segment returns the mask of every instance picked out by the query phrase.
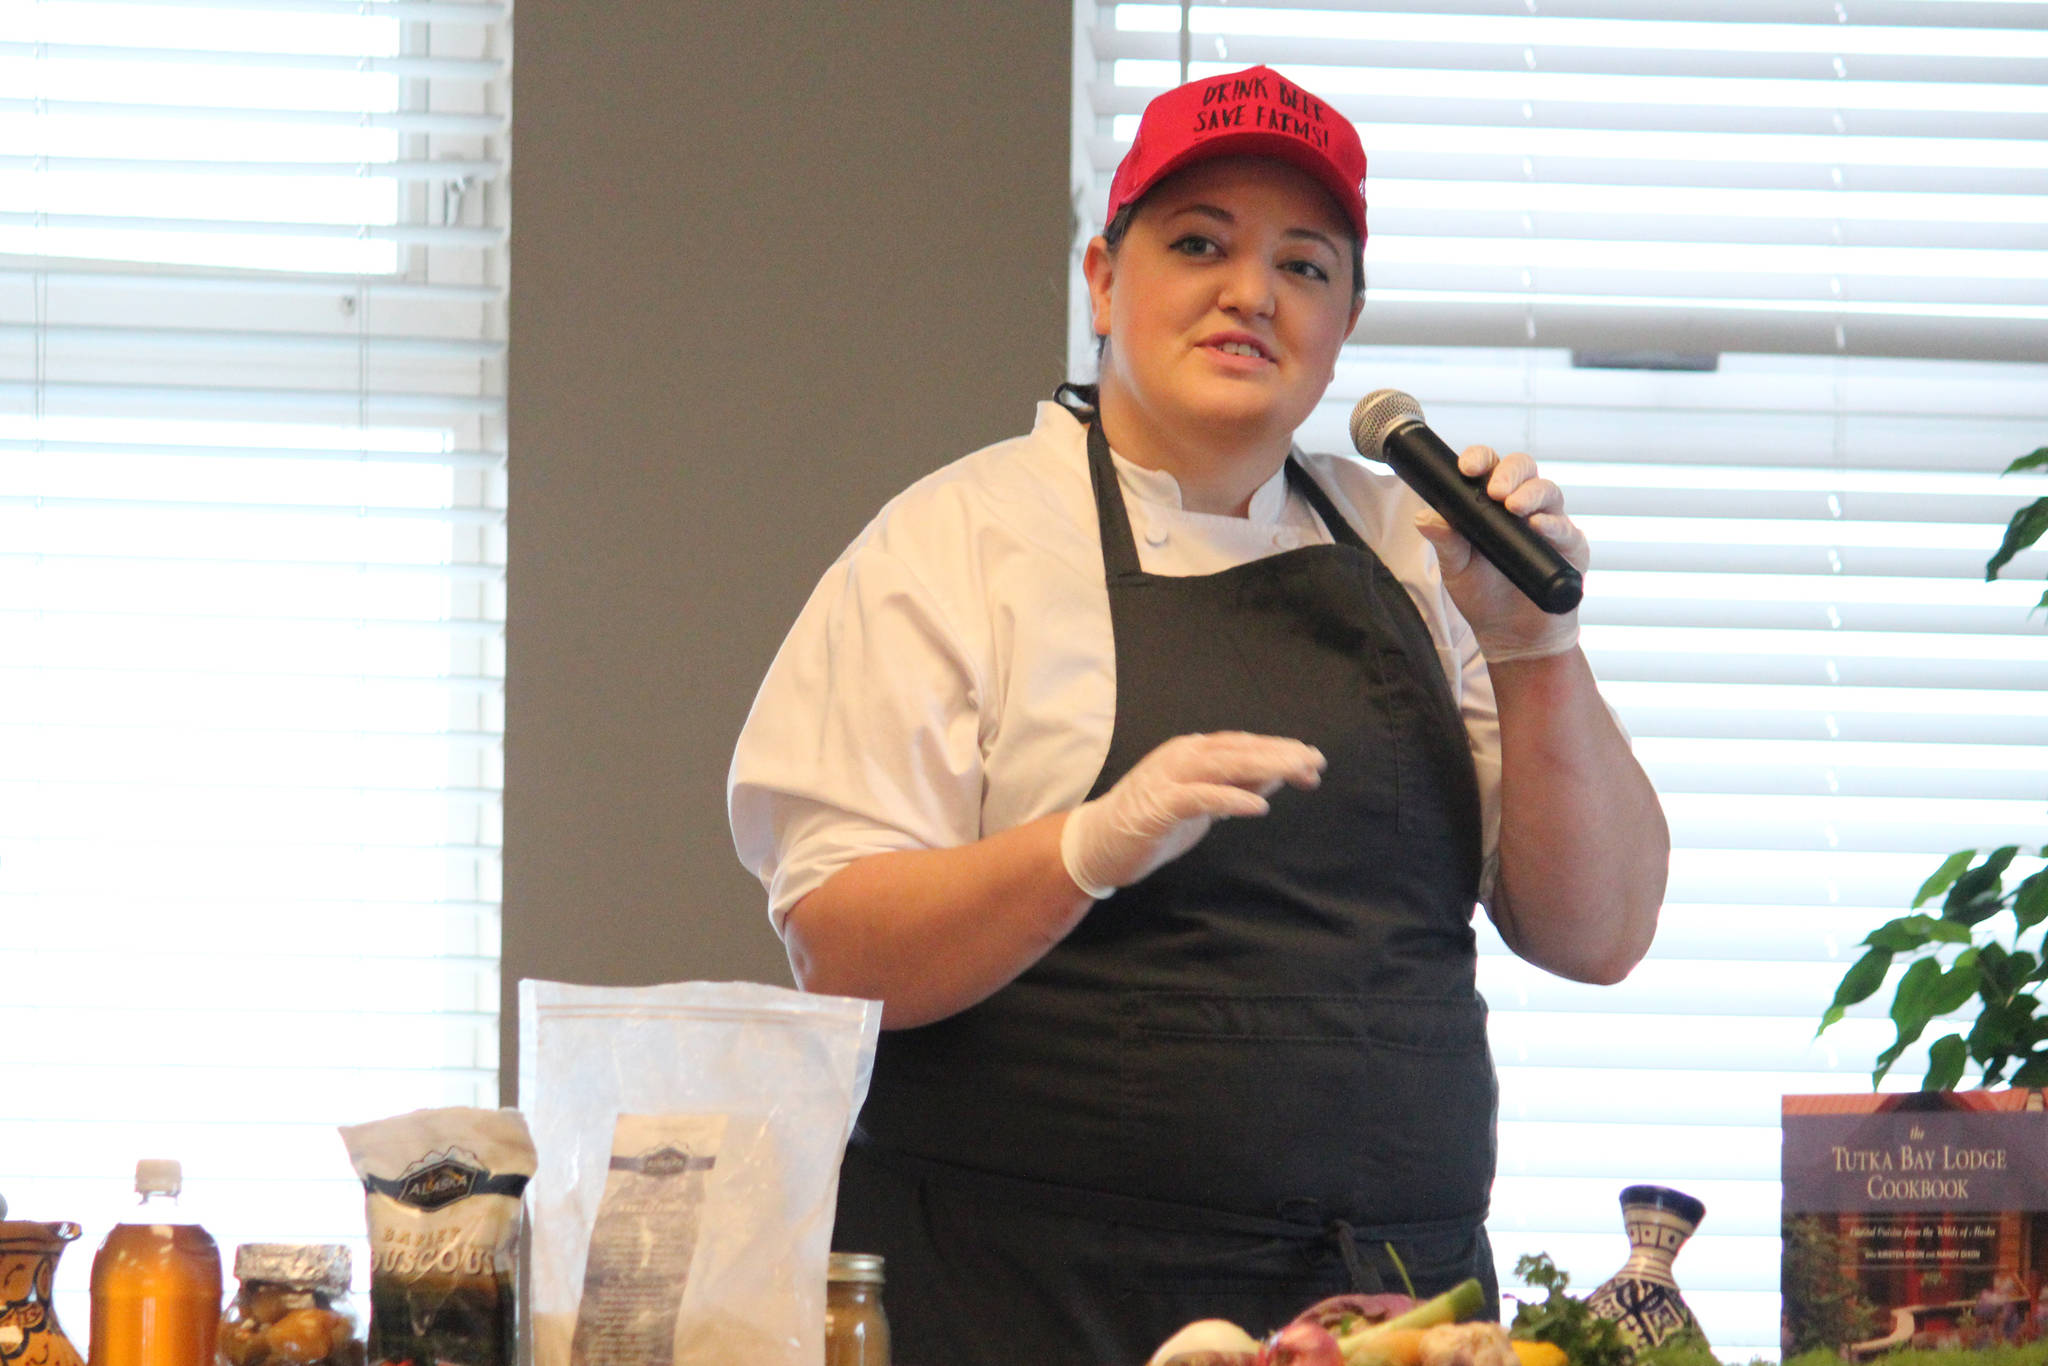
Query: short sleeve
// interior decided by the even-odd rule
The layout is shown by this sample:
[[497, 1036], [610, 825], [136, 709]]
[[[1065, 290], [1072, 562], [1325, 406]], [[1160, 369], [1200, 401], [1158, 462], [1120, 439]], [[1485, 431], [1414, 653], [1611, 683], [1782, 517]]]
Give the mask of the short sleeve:
[[771, 918], [780, 933], [789, 908], [845, 865], [876, 852], [961, 845], [979, 837], [982, 769], [980, 672], [931, 589], [914, 568], [864, 534], [821, 579], [762, 682], [735, 751], [728, 782], [728, 811], [739, 857], [768, 888]]

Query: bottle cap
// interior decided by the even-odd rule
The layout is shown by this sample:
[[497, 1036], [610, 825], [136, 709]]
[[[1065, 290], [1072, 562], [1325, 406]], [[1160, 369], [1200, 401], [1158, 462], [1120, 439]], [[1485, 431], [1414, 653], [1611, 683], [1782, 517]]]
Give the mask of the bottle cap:
[[141, 1194], [166, 1194], [174, 1196], [180, 1194], [182, 1183], [182, 1169], [179, 1161], [170, 1159], [142, 1159], [137, 1162], [135, 1174], [135, 1190]]
[[877, 1254], [833, 1251], [828, 1256], [828, 1281], [842, 1283], [862, 1283], [880, 1286], [884, 1281], [884, 1256]]

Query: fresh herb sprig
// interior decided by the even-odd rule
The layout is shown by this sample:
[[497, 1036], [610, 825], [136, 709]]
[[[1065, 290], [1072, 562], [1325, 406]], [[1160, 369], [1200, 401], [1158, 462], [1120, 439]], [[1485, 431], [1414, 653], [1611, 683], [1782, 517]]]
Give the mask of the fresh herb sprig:
[[[1703, 1333], [1694, 1328], [1682, 1328], [1655, 1345], [1637, 1352], [1635, 1359], [1636, 1366], [1722, 1366]], [[1752, 1366], [1758, 1366], [1759, 1359], [1752, 1359]]]
[[1520, 1256], [1515, 1267], [1515, 1276], [1528, 1285], [1546, 1290], [1548, 1296], [1541, 1302], [1521, 1301], [1509, 1329], [1513, 1337], [1552, 1343], [1564, 1350], [1572, 1366], [1630, 1366], [1636, 1357], [1632, 1346], [1614, 1322], [1596, 1315], [1584, 1302], [1565, 1293], [1570, 1278], [1546, 1253]]

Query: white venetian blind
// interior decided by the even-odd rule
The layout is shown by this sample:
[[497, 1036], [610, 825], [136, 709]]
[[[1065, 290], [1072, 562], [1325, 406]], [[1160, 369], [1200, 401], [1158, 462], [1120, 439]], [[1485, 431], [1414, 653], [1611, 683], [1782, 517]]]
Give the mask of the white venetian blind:
[[[1491, 1228], [1505, 1285], [1518, 1254], [1548, 1250], [1588, 1291], [1623, 1261], [1618, 1190], [1639, 1180], [1676, 1185], [1709, 1207], [1677, 1276], [1724, 1360], [1778, 1355], [1779, 1100], [1784, 1092], [1868, 1090], [1871, 1059], [1892, 1037], [1876, 999], [1816, 1043], [1812, 1031], [1865, 932], [1899, 913], [1942, 856], [1961, 846], [2048, 842], [2048, 634], [2035, 614], [2048, 554], [2033, 550], [1988, 586], [1982, 568], [2011, 512], [2048, 484], [1995, 472], [2048, 439], [2048, 4], [1923, 0], [1827, 3], [1432, 2], [1094, 5], [1077, 9], [1075, 165], [1083, 233], [1100, 225], [1108, 179], [1146, 100], [1182, 77], [1215, 74], [1264, 61], [1332, 101], [1360, 126], [1370, 161], [1367, 308], [1303, 444], [1345, 450], [1351, 404], [1381, 385], [1409, 390], [1447, 440], [1532, 450], [1595, 545], [1583, 621], [1587, 651], [1663, 798], [1675, 841], [1669, 897], [1653, 956], [1619, 988], [1579, 988], [1526, 967], [1486, 934], [1481, 968], [1502, 1082], [1501, 1167]], [[1085, 374], [1093, 351], [1077, 309], [1071, 363]], [[1916, 1082], [1924, 1050], [1914, 1051], [1888, 1085]]]
[[221, 1242], [360, 1238], [361, 1200], [334, 1126], [432, 1104], [496, 1104], [506, 244], [507, 6], [437, 0], [0, 0], [0, 954], [8, 987], [0, 995], [0, 1189], [17, 1217], [80, 1220], [88, 1236], [62, 1266], [60, 1313], [82, 1347], [86, 1265], [141, 1155], [182, 1158], [188, 1191]]

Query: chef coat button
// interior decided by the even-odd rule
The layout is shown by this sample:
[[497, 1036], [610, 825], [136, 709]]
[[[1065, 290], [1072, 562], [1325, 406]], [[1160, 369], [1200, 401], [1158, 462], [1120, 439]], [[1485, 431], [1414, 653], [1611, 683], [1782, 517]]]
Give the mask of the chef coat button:
[[1162, 546], [1167, 542], [1169, 535], [1167, 528], [1156, 520], [1147, 524], [1145, 535], [1148, 544], [1154, 547]]
[[1296, 548], [1299, 540], [1294, 532], [1286, 530], [1274, 532], [1272, 540], [1275, 547], [1284, 550]]

